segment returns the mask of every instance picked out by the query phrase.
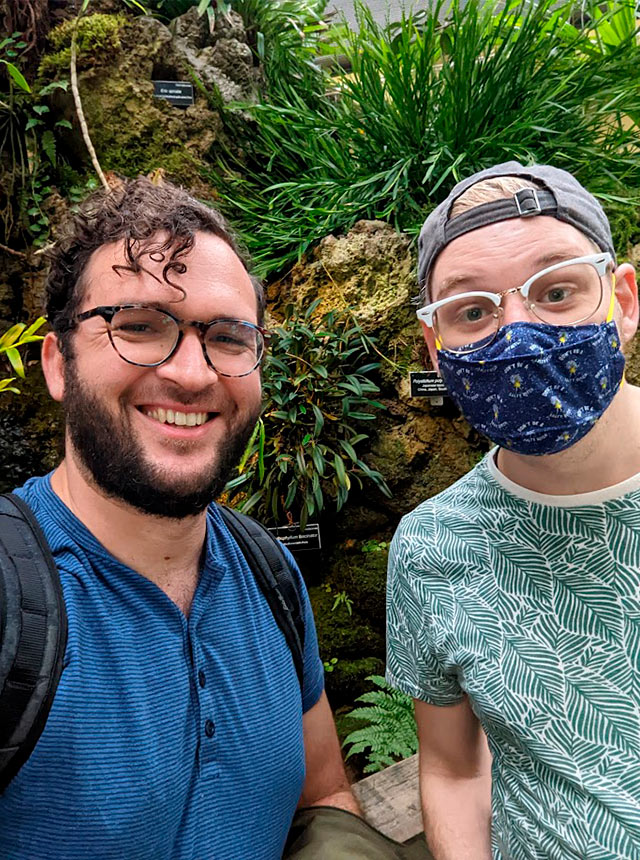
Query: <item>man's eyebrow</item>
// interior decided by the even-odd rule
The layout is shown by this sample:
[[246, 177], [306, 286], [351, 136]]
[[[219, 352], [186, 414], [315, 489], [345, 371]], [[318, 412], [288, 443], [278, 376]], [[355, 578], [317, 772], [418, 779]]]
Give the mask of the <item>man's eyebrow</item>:
[[175, 302], [156, 300], [142, 300], [139, 297], [135, 298], [122, 300], [118, 304], [122, 306], [133, 305], [163, 311], [169, 310], [169, 305], [177, 303]]
[[[463, 291], [470, 291], [477, 289], [478, 281], [478, 277], [472, 274], [460, 273], [462, 274], [453, 275], [444, 279], [437, 290], [433, 290], [435, 301], [446, 297], [451, 293]], [[437, 291], [437, 300], [435, 294]]]
[[534, 263], [536, 270], [562, 262], [581, 257], [586, 256], [584, 249], [575, 249], [571, 248], [566, 250], [559, 250], [546, 253], [537, 258]]

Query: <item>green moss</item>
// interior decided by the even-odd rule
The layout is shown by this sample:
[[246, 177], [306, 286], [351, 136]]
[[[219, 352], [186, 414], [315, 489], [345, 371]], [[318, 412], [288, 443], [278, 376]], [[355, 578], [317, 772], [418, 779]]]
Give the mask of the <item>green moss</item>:
[[310, 596], [316, 623], [320, 653], [323, 660], [328, 660], [336, 656], [338, 660], [359, 658], [365, 655], [374, 655], [380, 658], [384, 657], [385, 646], [384, 631], [371, 626], [355, 605], [350, 616], [344, 604], [332, 610], [335, 597], [333, 590], [328, 592], [324, 586], [310, 588]]
[[161, 169], [171, 178], [191, 185], [200, 176], [200, 164], [184, 147], [173, 149], [166, 146], [161, 126], [150, 123], [146, 126], [130, 127], [128, 132], [116, 135], [109, 129], [106, 119], [94, 132], [95, 144], [101, 155], [101, 164], [104, 170], [132, 176], [149, 173], [154, 170]]
[[[77, 53], [77, 65], [79, 69], [113, 62], [113, 54], [121, 49], [120, 33], [126, 24], [126, 18], [122, 15], [93, 14], [82, 18], [78, 23], [76, 39]], [[49, 40], [54, 52], [45, 55], [40, 66], [40, 76], [47, 78], [68, 75], [71, 56], [71, 42], [75, 25], [75, 18], [61, 24], [50, 32]]]
[[[361, 550], [362, 542], [358, 541], [354, 547], [347, 549], [340, 547], [336, 550], [331, 565], [331, 572], [329, 578], [333, 592], [345, 591], [353, 602], [353, 618], [366, 618], [369, 627], [383, 638], [385, 631], [385, 610], [386, 576], [388, 552], [384, 550], [376, 552], [365, 552]], [[367, 653], [363, 648], [359, 654]], [[385, 536], [383, 540], [388, 540], [389, 536]]]

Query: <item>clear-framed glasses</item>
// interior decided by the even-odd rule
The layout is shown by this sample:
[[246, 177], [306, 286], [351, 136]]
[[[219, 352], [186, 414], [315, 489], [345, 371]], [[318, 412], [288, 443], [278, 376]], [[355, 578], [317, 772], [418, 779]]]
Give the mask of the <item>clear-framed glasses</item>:
[[221, 318], [206, 322], [181, 320], [168, 311], [137, 304], [100, 306], [79, 314], [74, 318], [79, 322], [97, 316], [103, 317], [108, 327], [108, 335], [114, 349], [123, 360], [134, 365], [149, 367], [159, 366], [171, 358], [180, 344], [185, 328], [192, 327], [198, 331], [206, 364], [218, 374], [229, 377], [241, 377], [249, 374], [257, 368], [263, 356], [269, 332], [253, 323], [236, 319]]
[[483, 347], [492, 341], [501, 326], [502, 303], [505, 296], [519, 291], [526, 309], [544, 323], [561, 326], [577, 325], [590, 319], [601, 306], [604, 294], [603, 278], [614, 261], [609, 253], [599, 253], [571, 259], [550, 266], [536, 273], [520, 286], [499, 292], [472, 291], [454, 294], [425, 306], [417, 311], [418, 318], [433, 329], [438, 341], [438, 346], [452, 352], [467, 353]]

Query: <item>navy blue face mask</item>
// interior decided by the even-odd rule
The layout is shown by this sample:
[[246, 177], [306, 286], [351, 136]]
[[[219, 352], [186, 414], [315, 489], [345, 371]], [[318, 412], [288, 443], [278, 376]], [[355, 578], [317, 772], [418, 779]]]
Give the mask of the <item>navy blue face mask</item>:
[[611, 320], [600, 324], [562, 327], [542, 323], [518, 322], [504, 326], [490, 343], [466, 354], [438, 350], [439, 370], [451, 396], [471, 425], [501, 447], [526, 455], [552, 454], [564, 450], [586, 435], [610, 404], [622, 382], [625, 362], [615, 321]]

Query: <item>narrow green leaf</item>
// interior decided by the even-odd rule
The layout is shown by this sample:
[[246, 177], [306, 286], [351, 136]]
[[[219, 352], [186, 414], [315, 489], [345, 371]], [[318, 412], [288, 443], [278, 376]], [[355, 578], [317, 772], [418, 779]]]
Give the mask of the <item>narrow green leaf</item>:
[[357, 455], [355, 450], [350, 443], [342, 439], [338, 441], [345, 452], [346, 452], [354, 463], [358, 461]]
[[337, 477], [340, 485], [345, 486], [348, 490], [349, 486], [349, 479], [346, 473], [343, 460], [338, 454], [334, 454], [334, 465]]
[[312, 409], [315, 417], [314, 434], [317, 438], [319, 436], [323, 428], [325, 420], [322, 412], [316, 404], [312, 402]]
[[262, 499], [263, 493], [261, 489], [253, 494], [250, 498], [242, 502], [238, 509], [244, 513], [249, 513], [258, 503]]
[[265, 446], [266, 434], [264, 422], [260, 419], [258, 424], [259, 428], [258, 469], [259, 480], [262, 485], [265, 473]]
[[17, 341], [19, 340], [20, 336], [25, 329], [25, 323], [16, 323], [6, 332], [0, 338], [0, 350], [4, 351], [13, 345]]
[[0, 59], [0, 62], [5, 65], [10, 76], [20, 89], [28, 93], [31, 93], [31, 89], [24, 76], [20, 70], [12, 63], [8, 61]]
[[18, 377], [25, 378], [25, 373], [24, 366], [20, 354], [17, 349], [13, 348], [6, 349], [6, 356]]
[[311, 450], [311, 456], [315, 467], [317, 472], [321, 477], [325, 477], [325, 460], [319, 448], [314, 445]]
[[303, 451], [299, 448], [296, 452], [296, 460], [299, 470], [302, 474], [306, 473], [306, 463]]
[[16, 393], [20, 392], [16, 389], [10, 387], [11, 383], [15, 381], [15, 377], [11, 377], [0, 380], [0, 391], [5, 390], [9, 390]]
[[289, 484], [287, 495], [285, 501], [285, 510], [290, 510], [296, 495], [298, 488], [298, 484], [295, 478]]
[[29, 326], [25, 329], [22, 338], [29, 337], [33, 335], [46, 323], [46, 319], [44, 316], [40, 316]]
[[262, 419], [259, 419], [259, 421], [254, 428], [250, 438], [246, 446], [238, 467], [238, 471], [241, 475], [244, 472], [247, 462], [255, 453], [255, 443], [259, 430], [259, 424]]

